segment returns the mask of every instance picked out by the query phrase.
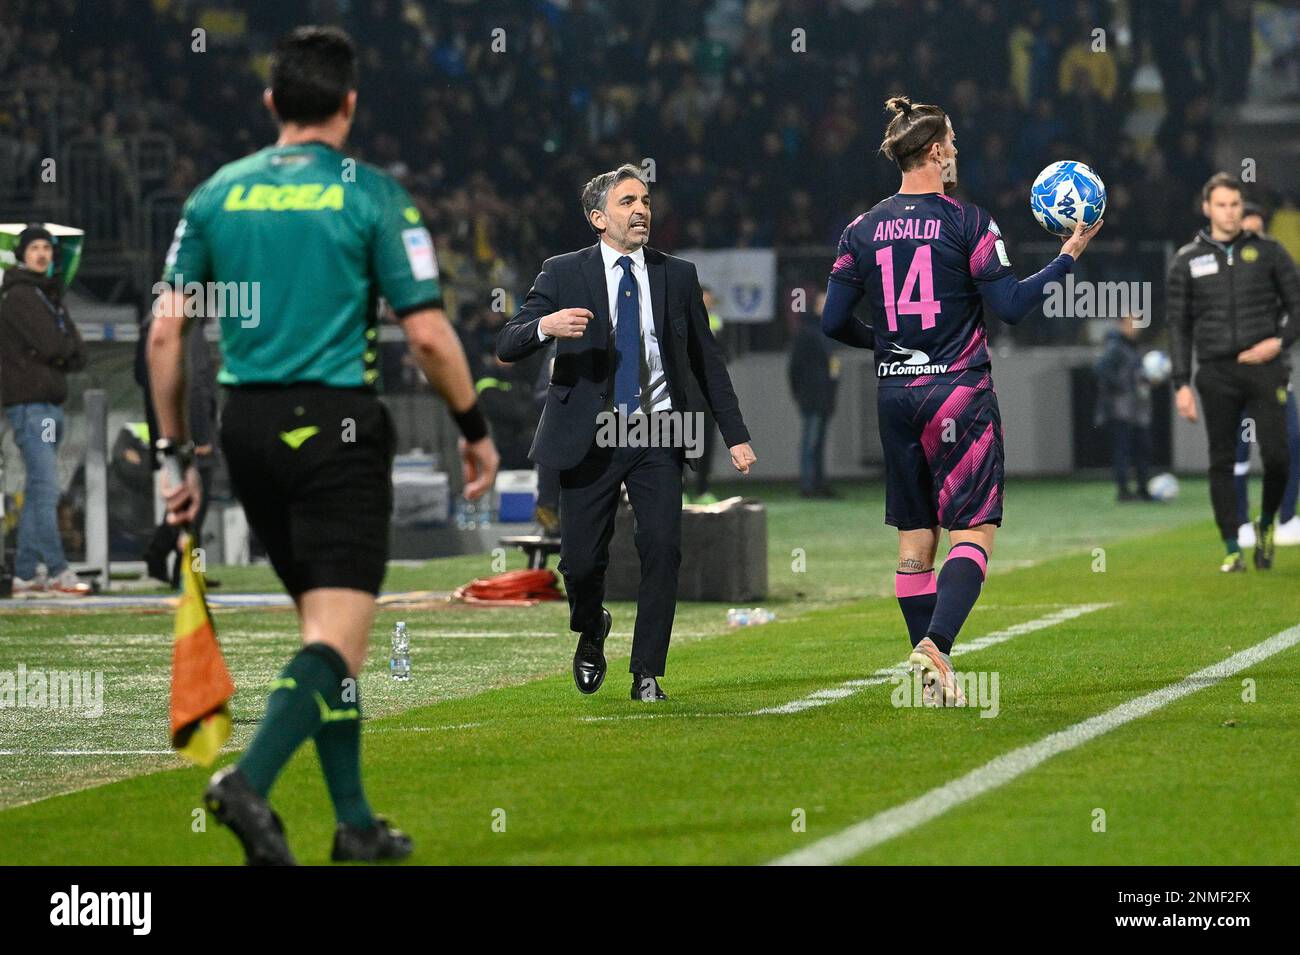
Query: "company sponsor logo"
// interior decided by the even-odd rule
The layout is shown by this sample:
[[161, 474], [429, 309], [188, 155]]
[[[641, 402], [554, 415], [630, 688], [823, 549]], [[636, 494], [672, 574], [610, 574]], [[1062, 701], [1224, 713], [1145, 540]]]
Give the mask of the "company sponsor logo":
[[292, 185], [255, 184], [250, 187], [235, 185], [227, 192], [222, 208], [227, 211], [294, 211], [341, 210], [344, 205], [344, 190], [340, 184], [304, 183]]
[[948, 369], [948, 364], [932, 363], [928, 354], [918, 349], [910, 349], [894, 343], [890, 343], [890, 350], [897, 355], [904, 356], [905, 360], [880, 362], [878, 366], [878, 377], [886, 377], [904, 375], [925, 375], [945, 373]]

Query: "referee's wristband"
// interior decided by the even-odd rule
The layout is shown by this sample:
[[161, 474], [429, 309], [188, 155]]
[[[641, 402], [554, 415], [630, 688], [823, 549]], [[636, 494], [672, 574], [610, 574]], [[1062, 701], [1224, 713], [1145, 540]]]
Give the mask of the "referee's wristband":
[[160, 462], [170, 459], [176, 460], [182, 471], [194, 464], [195, 447], [192, 441], [187, 441], [179, 444], [169, 439], [162, 438], [155, 441], [155, 448]]
[[464, 412], [451, 411], [451, 414], [465, 439], [471, 443], [476, 442], [487, 436], [488, 432], [487, 422], [477, 402]]

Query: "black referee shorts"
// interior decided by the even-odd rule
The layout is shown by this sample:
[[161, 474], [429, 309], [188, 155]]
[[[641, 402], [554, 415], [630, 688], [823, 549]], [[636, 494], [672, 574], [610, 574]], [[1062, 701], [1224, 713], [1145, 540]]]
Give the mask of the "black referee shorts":
[[343, 389], [311, 384], [229, 387], [221, 421], [221, 441], [235, 494], [245, 510], [250, 527], [265, 546], [274, 569], [291, 596], [322, 587], [349, 588], [378, 595], [387, 563], [392, 502], [391, 468], [396, 438], [389, 414], [376, 395], [364, 389]]

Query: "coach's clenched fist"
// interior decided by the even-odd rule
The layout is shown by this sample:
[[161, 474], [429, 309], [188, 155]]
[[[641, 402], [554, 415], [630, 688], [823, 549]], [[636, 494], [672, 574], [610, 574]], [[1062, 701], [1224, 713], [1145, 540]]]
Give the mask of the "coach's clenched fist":
[[589, 321], [593, 316], [592, 312], [583, 308], [565, 308], [541, 317], [539, 324], [540, 332], [549, 337], [574, 339], [582, 337]]

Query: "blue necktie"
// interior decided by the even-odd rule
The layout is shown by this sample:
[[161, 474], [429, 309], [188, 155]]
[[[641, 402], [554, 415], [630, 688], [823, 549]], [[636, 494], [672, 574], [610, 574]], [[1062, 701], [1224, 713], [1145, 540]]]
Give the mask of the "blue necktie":
[[618, 360], [615, 375], [615, 406], [623, 414], [632, 414], [638, 409], [640, 401], [640, 367], [641, 351], [639, 289], [632, 272], [632, 259], [625, 255], [616, 260], [623, 270], [617, 293], [617, 321], [615, 339]]

